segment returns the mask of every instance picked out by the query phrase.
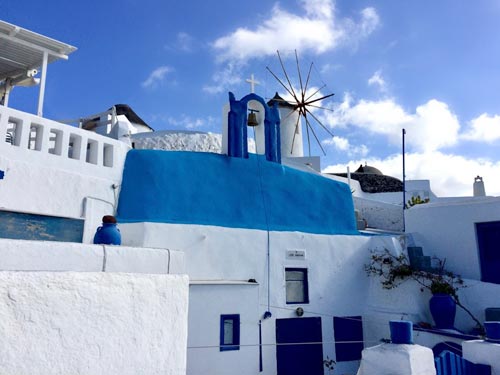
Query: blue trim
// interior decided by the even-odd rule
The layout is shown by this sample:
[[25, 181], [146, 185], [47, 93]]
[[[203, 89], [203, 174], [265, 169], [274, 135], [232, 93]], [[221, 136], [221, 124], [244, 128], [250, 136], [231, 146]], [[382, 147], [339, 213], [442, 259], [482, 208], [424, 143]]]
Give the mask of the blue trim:
[[303, 276], [304, 298], [302, 301], [290, 301], [286, 300], [286, 304], [307, 304], [309, 303], [308, 280], [308, 269], [306, 268], [287, 268], [289, 267], [285, 268], [285, 286], [288, 280], [286, 276], [287, 272], [290, 271], [298, 272], [302, 272]]
[[5, 172], [1, 170], [0, 171], [0, 179], [3, 179], [5, 174]]
[[117, 215], [119, 223], [147, 222], [210, 225], [233, 228], [243, 228], [276, 231], [295, 231], [320, 234], [357, 234], [352, 195], [347, 184], [331, 180], [319, 175], [304, 172], [265, 160], [262, 156], [251, 154], [248, 159], [234, 158], [219, 154], [194, 152], [173, 152], [153, 150], [132, 150], [127, 153]]
[[[240, 314], [227, 314], [225, 315], [221, 315], [220, 320], [220, 351], [225, 351], [240, 350]], [[225, 340], [224, 329], [224, 325], [226, 321], [232, 321], [232, 325], [233, 329], [232, 333], [233, 341], [229, 344], [224, 344]]]
[[280, 129], [280, 117], [277, 102], [274, 102], [272, 109], [269, 107], [263, 98], [253, 93], [247, 95], [239, 101], [235, 99], [234, 93], [229, 92], [230, 110], [228, 114], [228, 155], [234, 157], [245, 158], [249, 158], [248, 149], [247, 112], [248, 102], [252, 100], [259, 102], [264, 108], [265, 155], [267, 160], [272, 162], [281, 163]]

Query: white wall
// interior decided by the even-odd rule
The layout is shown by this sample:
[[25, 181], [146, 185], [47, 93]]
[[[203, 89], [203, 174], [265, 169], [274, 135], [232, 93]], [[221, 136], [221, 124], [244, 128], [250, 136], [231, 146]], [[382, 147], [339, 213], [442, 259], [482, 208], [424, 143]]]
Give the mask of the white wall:
[[101, 374], [111, 375], [142, 374], [183, 375], [186, 370], [188, 280], [186, 276], [121, 274], [77, 272], [0, 272], [0, 371], [4, 374]]
[[[259, 373], [259, 309], [258, 284], [252, 283], [204, 282], [200, 283], [192, 282], [190, 286], [189, 307], [188, 361], [187, 370], [187, 375], [204, 375], [208, 373], [220, 375], [231, 375], [236, 373], [240, 375], [250, 375]], [[240, 314], [240, 350], [220, 351], [220, 318], [222, 314]]]
[[121, 272], [163, 274], [185, 274], [184, 256], [182, 252], [166, 249], [136, 248], [123, 246], [95, 245], [61, 242], [12, 240], [6, 239], [0, 239], [0, 271], [69, 271], [92, 272]]
[[[408, 280], [392, 290], [383, 289], [378, 277], [369, 277], [370, 281], [365, 313], [366, 319], [364, 323], [365, 335], [365, 340], [375, 343], [381, 339], [390, 337], [388, 320], [410, 320], [415, 323], [424, 322], [434, 325], [429, 309], [430, 291], [426, 289], [422, 290], [421, 285], [412, 280]], [[465, 288], [459, 289], [458, 295], [462, 304], [482, 323], [485, 319], [485, 309], [489, 307], [500, 307], [500, 285], [468, 279], [464, 279]], [[455, 327], [459, 330], [466, 333], [475, 328], [476, 323], [464, 310], [457, 306], [455, 322]], [[425, 340], [416, 342], [426, 345], [430, 342]]]
[[[71, 218], [89, 218], [90, 211], [85, 212], [85, 207], [89, 201], [99, 202], [100, 207], [91, 215], [113, 214], [116, 206], [125, 158], [130, 147], [121, 142], [90, 132], [2, 106], [0, 110], [0, 169], [6, 173], [0, 183], [0, 206], [2, 210], [39, 214]], [[4, 141], [7, 130], [12, 127], [12, 122], [17, 124], [18, 143], [12, 145]], [[67, 156], [71, 145], [77, 146], [71, 137], [79, 137], [81, 156], [77, 160]], [[30, 128], [37, 127], [39, 136], [37, 142], [29, 147], [30, 142]], [[89, 241], [89, 233], [90, 229], [86, 229], [85, 241]]]
[[[370, 279], [365, 275], [364, 264], [368, 262], [371, 249], [381, 248], [400, 249], [398, 238], [383, 236], [366, 236], [318, 235], [296, 232], [270, 232], [269, 242], [270, 260], [270, 279], [268, 284], [267, 271], [267, 262], [268, 240], [266, 231], [216, 227], [211, 226], [150, 223], [121, 224], [122, 237], [124, 244], [137, 246], [141, 244], [151, 247], [166, 247], [183, 251], [186, 256], [186, 271], [192, 280], [237, 280], [246, 281], [251, 278], [256, 279], [259, 284], [259, 303], [258, 320], [268, 308], [273, 313], [273, 317], [262, 321], [263, 341], [266, 345], [263, 352], [264, 374], [276, 374], [275, 331], [275, 319], [296, 317], [295, 309], [300, 306], [305, 310], [304, 317], [321, 316], [324, 346], [324, 357], [335, 358], [333, 326], [333, 316], [363, 315], [366, 306]], [[309, 294], [310, 304], [287, 305], [285, 297], [285, 267], [308, 267]], [[305, 260], [287, 259], [287, 250], [305, 250]], [[348, 363], [337, 365], [338, 371], [351, 372], [357, 364]], [[210, 302], [218, 304], [220, 300], [202, 297], [207, 309]], [[234, 303], [245, 303], [245, 296], [235, 296]], [[268, 285], [271, 291], [268, 307]], [[239, 371], [237, 367], [232, 371]]]
[[360, 213], [362, 218], [365, 219], [368, 227], [373, 228], [391, 231], [403, 231], [403, 206], [374, 200], [369, 198], [353, 197], [354, 206]]
[[446, 258], [446, 268], [463, 277], [477, 280], [481, 280], [479, 257], [476, 240], [475, 223], [500, 220], [500, 198], [489, 198], [472, 198], [467, 201], [463, 200], [452, 203], [438, 203], [417, 205], [405, 211], [406, 225], [406, 232], [412, 234], [417, 246], [422, 246], [424, 254], [441, 258]]

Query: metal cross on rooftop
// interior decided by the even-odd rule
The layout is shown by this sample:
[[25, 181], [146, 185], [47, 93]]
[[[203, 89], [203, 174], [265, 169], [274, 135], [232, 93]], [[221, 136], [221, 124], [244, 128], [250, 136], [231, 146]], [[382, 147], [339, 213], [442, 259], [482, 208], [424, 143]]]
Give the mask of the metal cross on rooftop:
[[251, 93], [254, 93], [255, 91], [255, 86], [256, 84], [260, 84], [260, 82], [255, 80], [254, 75], [255, 74], [251, 74], [251, 75], [250, 79], [246, 79], [246, 82], [249, 83], [250, 83], [251, 89]]

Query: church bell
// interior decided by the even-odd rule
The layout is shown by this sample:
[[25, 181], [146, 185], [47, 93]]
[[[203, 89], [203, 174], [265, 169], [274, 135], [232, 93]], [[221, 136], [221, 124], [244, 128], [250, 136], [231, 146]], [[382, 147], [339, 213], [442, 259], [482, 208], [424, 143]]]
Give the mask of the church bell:
[[248, 116], [247, 123], [248, 126], [253, 127], [258, 126], [259, 124], [257, 120], [257, 118], [255, 113], [253, 110], [249, 110], [251, 111]]

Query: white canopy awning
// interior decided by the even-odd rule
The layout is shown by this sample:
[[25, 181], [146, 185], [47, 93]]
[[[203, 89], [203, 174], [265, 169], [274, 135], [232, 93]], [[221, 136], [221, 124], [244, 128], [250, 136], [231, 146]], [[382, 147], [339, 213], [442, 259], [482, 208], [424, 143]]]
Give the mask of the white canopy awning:
[[41, 68], [42, 72], [40, 88], [39, 104], [38, 115], [41, 115], [43, 103], [46, 69], [48, 63], [61, 59], [68, 59], [68, 55], [76, 50], [76, 47], [55, 40], [0, 20], [0, 82], [9, 79], [14, 79], [22, 75], [33, 69]]

